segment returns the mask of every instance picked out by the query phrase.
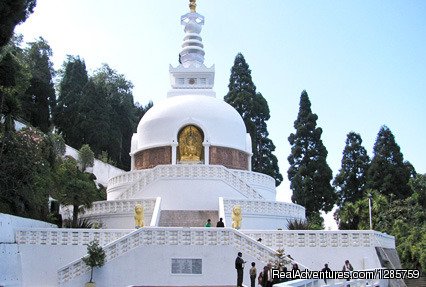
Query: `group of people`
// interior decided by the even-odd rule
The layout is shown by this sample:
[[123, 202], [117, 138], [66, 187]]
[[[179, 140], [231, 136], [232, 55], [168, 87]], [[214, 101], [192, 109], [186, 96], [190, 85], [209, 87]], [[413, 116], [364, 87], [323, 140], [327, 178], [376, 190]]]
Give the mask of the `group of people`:
[[[216, 225], [216, 227], [225, 227], [224, 225], [223, 218], [220, 218]], [[204, 227], [212, 227], [211, 219], [207, 219], [207, 221], [204, 225]]]
[[[262, 271], [261, 271], [258, 276], [255, 262], [252, 262], [249, 272], [251, 284], [251, 287], [256, 287], [256, 276], [258, 285], [264, 287], [272, 287], [274, 283], [279, 283], [291, 280], [292, 279], [286, 278], [281, 279], [277, 278], [273, 278], [272, 273], [272, 265], [270, 262], [268, 265], [264, 266]], [[244, 266], [246, 262], [242, 258], [242, 253], [238, 251], [238, 255], [235, 261], [235, 268], [237, 271], [237, 287], [241, 287], [243, 282]], [[346, 260], [344, 265], [341, 271], [354, 271], [353, 267], [349, 261], [350, 260]], [[324, 272], [332, 272], [327, 263], [326, 263], [321, 271]], [[292, 267], [292, 271], [299, 270], [298, 264], [293, 262]], [[288, 271], [287, 267], [283, 266], [281, 271]], [[327, 285], [326, 277], [324, 280]], [[348, 281], [351, 279], [347, 279]]]
[[[290, 280], [285, 278], [279, 279], [281, 278], [273, 278], [272, 273], [272, 264], [268, 263], [258, 275], [257, 270], [255, 262], [251, 262], [251, 267], [249, 271], [250, 279], [251, 283], [251, 287], [256, 287], [256, 279], [257, 277], [257, 282], [259, 286], [266, 287], [272, 287], [274, 283], [279, 283], [284, 282]], [[238, 287], [242, 286], [243, 280], [243, 276], [244, 264], [247, 262], [242, 259], [242, 253], [238, 251], [238, 256], [235, 261], [235, 267], [237, 271], [237, 285]], [[292, 266], [292, 270], [299, 270], [298, 264], [293, 262]], [[283, 266], [282, 271], [286, 272], [288, 267]]]

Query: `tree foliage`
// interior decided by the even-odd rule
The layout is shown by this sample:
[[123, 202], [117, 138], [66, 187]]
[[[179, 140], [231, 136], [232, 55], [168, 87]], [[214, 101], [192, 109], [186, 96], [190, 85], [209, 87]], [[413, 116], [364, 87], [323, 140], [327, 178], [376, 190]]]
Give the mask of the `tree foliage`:
[[400, 148], [396, 142], [393, 134], [387, 126], [382, 126], [377, 136], [373, 151], [374, 152], [374, 156], [371, 162], [371, 165], [368, 171], [367, 180], [369, 188], [378, 190], [381, 193], [389, 197], [394, 196], [398, 199], [403, 199], [409, 197], [411, 194], [411, 190], [408, 184], [411, 175], [415, 172], [413, 167], [408, 162], [404, 162], [403, 155], [400, 150]]
[[[425, 199], [426, 183], [426, 175], [417, 174], [415, 178], [410, 178], [409, 185], [412, 190], [412, 195], [404, 199], [393, 199], [384, 195], [377, 191], [371, 191], [373, 196], [372, 201], [372, 213], [373, 229], [393, 235], [396, 240], [396, 246], [403, 268], [419, 269], [426, 273], [426, 205]], [[369, 211], [367, 193], [365, 196], [354, 203], [348, 202], [336, 212], [335, 217], [339, 225], [339, 229], [369, 229]]]
[[93, 277], [93, 269], [96, 267], [101, 267], [104, 265], [106, 256], [105, 252], [103, 249], [96, 240], [91, 242], [87, 245], [87, 250], [88, 254], [82, 259], [85, 264], [91, 268], [91, 274], [90, 281], [88, 282], [92, 283]]
[[54, 165], [54, 150], [47, 136], [33, 128], [27, 128], [15, 133], [11, 133], [6, 137], [0, 137], [4, 148], [1, 153], [0, 168], [0, 212], [26, 217], [45, 220], [48, 213], [48, 203], [49, 191], [53, 188], [52, 175], [52, 169]]
[[56, 107], [53, 112], [54, 123], [58, 130], [63, 136], [66, 142], [71, 146], [77, 149], [81, 147], [83, 143], [80, 134], [80, 122], [84, 120], [84, 116], [80, 114], [80, 110], [81, 102], [84, 96], [83, 93], [85, 87], [88, 82], [88, 75], [84, 61], [78, 57], [68, 56], [67, 60], [63, 65], [62, 69], [59, 74], [61, 79], [58, 86], [58, 99]]
[[340, 207], [347, 202], [354, 203], [365, 194], [366, 186], [366, 177], [369, 166], [370, 160], [366, 150], [362, 145], [362, 140], [360, 135], [354, 132], [350, 132], [347, 136], [346, 143], [343, 153], [343, 156], [341, 164], [341, 168], [335, 178], [333, 184], [339, 197]]
[[275, 179], [276, 186], [280, 185], [283, 179], [278, 166], [278, 161], [276, 157], [273, 153], [275, 146], [269, 136], [266, 122], [270, 117], [270, 111], [266, 100], [261, 93], [256, 92], [256, 88], [252, 80], [251, 71], [242, 54], [240, 52], [236, 57], [231, 71], [230, 82], [228, 86], [229, 91], [224, 98], [225, 101], [236, 109], [243, 119], [247, 129], [251, 137], [252, 145], [252, 170], [269, 175]]
[[79, 169], [76, 161], [71, 158], [66, 158], [58, 168], [56, 179], [56, 191], [55, 198], [63, 205], [73, 205], [73, 227], [77, 226], [78, 214], [80, 210], [80, 206], [90, 207], [93, 201], [99, 199], [99, 194], [96, 186], [90, 174], [84, 172]]
[[0, 7], [0, 48], [6, 45], [9, 41], [12, 38], [15, 26], [19, 24], [24, 22], [33, 11], [36, 5], [36, 0], [2, 0]]
[[56, 104], [56, 98], [53, 80], [55, 73], [50, 57], [52, 56], [52, 50], [46, 41], [41, 37], [35, 42], [31, 42], [26, 50], [27, 63], [31, 74], [30, 81], [30, 85], [26, 91], [20, 98], [23, 110], [22, 117], [34, 126], [39, 128], [46, 133], [50, 130], [51, 124], [50, 115]]
[[0, 113], [3, 117], [4, 123], [0, 123], [1, 132], [6, 133], [14, 130], [14, 123], [13, 119], [19, 117], [21, 114], [21, 108], [20, 95], [24, 94], [30, 84], [30, 79], [31, 75], [28, 70], [26, 60], [23, 51], [20, 47], [22, 41], [22, 37], [14, 37], [0, 52]]
[[326, 161], [327, 151], [321, 140], [322, 129], [316, 126], [317, 115], [311, 112], [311, 104], [307, 92], [303, 91], [301, 95], [298, 117], [294, 123], [295, 133], [291, 133], [288, 139], [291, 146], [291, 153], [288, 158], [290, 165], [288, 172], [288, 177], [290, 181], [290, 186], [293, 191], [292, 201], [305, 207], [308, 219], [311, 217], [318, 217], [320, 209], [327, 212], [331, 210], [336, 201], [337, 197], [330, 183], [332, 176], [332, 172]]
[[78, 162], [80, 165], [82, 171], [85, 172], [88, 166], [89, 167], [93, 167], [94, 161], [94, 154], [89, 145], [85, 144], [80, 148], [80, 149], [78, 153]]
[[105, 64], [90, 77], [88, 77], [84, 62], [79, 57], [69, 57], [68, 62], [64, 63], [64, 69], [59, 86], [59, 95], [57, 108], [55, 112], [55, 122], [69, 144], [79, 149], [83, 144], [89, 144], [97, 157], [105, 150], [113, 161], [120, 167], [126, 169], [130, 168], [130, 158], [129, 154], [132, 136], [138, 121], [137, 115], [144, 111], [134, 105], [132, 91], [133, 85], [125, 79], [124, 75], [118, 73]]

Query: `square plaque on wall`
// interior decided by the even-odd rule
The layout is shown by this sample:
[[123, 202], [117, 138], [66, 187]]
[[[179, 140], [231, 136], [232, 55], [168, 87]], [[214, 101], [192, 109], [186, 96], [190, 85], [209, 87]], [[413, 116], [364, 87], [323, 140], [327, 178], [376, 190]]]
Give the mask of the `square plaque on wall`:
[[202, 259], [184, 258], [172, 258], [171, 265], [171, 273], [174, 274], [202, 274]]

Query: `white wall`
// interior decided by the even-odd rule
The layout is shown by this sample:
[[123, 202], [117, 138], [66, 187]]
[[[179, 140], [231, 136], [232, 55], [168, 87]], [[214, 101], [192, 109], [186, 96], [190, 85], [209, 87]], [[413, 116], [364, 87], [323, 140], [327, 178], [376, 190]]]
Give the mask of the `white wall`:
[[22, 282], [21, 257], [20, 247], [15, 242], [15, 233], [14, 229], [19, 227], [26, 228], [56, 228], [56, 225], [36, 220], [28, 219], [0, 213], [0, 286], [21, 286]]
[[[262, 230], [275, 230], [279, 229], [286, 230], [287, 228], [288, 221], [294, 219], [294, 218], [289, 217], [284, 214], [281, 216], [274, 215], [270, 215], [252, 214], [244, 213], [242, 218], [241, 229], [248, 229], [255, 230], [253, 229]], [[232, 214], [228, 212], [225, 213], [227, 227], [232, 227]]]
[[[113, 177], [125, 172], [125, 171], [113, 166], [109, 164], [107, 164], [97, 159], [94, 160], [94, 165], [92, 171], [92, 173], [97, 177], [96, 182], [101, 184], [106, 187], [108, 183], [109, 178]], [[66, 146], [66, 150], [65, 154], [69, 156], [71, 156], [75, 159], [78, 160], [78, 150], [75, 149], [67, 145]]]
[[22, 265], [22, 286], [43, 287], [58, 286], [57, 270], [61, 267], [66, 265], [71, 262], [84, 256], [87, 252], [87, 246], [83, 245], [19, 245]]
[[[110, 214], [98, 215], [88, 216], [83, 218], [88, 218], [92, 222], [99, 222], [102, 224], [101, 228], [106, 229], [135, 229], [135, 224], [134, 213], [124, 213], [116, 214], [108, 213]], [[152, 217], [152, 213], [144, 212], [144, 220], [145, 226], [149, 226], [151, 222]]]
[[[98, 286], [109, 287], [116, 287], [133, 285], [154, 286], [183, 286], [224, 285], [236, 285], [237, 274], [234, 265], [235, 259], [239, 250], [231, 246], [142, 246], [125, 254], [127, 255], [113, 260], [94, 272], [94, 280]], [[202, 275], [179, 275], [171, 274], [171, 258], [202, 258]], [[258, 267], [263, 265], [247, 254], [243, 254], [243, 259], [248, 262], [244, 271], [244, 281], [245, 285], [249, 285], [250, 281], [248, 272], [250, 263], [253, 261], [257, 262]], [[90, 279], [90, 273], [84, 275], [61, 286], [81, 286]]]

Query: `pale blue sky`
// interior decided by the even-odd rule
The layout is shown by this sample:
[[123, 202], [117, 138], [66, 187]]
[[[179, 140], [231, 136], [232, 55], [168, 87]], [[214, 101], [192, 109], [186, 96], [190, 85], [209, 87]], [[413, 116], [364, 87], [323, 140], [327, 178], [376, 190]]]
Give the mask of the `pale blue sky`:
[[[405, 158], [413, 164], [418, 172], [426, 173], [426, 135], [424, 125], [426, 121], [426, 1], [308, 1], [198, 0], [197, 12], [207, 17], [202, 33], [206, 54], [205, 65], [216, 65], [215, 91], [220, 99], [226, 94], [231, 67], [237, 53], [242, 52], [251, 68], [254, 83], [269, 103], [271, 118], [268, 123], [269, 136], [274, 142], [281, 172], [286, 180], [279, 188], [279, 198], [288, 200], [290, 196], [287, 174], [290, 146], [286, 137], [294, 131], [293, 123], [297, 116], [301, 91], [307, 89], [312, 105], [312, 109], [319, 117], [318, 124], [323, 130], [322, 139], [329, 153], [328, 162], [335, 175], [338, 171], [347, 133], [353, 131], [360, 133], [371, 158], [376, 137], [381, 125], [385, 124], [392, 130]], [[176, 66], [184, 32], [179, 17], [188, 12], [188, 0], [143, 1], [135, 0], [60, 0], [38, 0], [35, 12], [17, 31], [23, 33], [27, 42], [42, 35], [53, 48], [55, 67], [60, 67], [67, 54], [81, 55], [91, 72], [105, 62], [124, 75], [135, 85], [133, 94], [136, 101], [145, 104], [150, 100], [156, 102], [166, 97], [169, 86], [168, 64]]]

